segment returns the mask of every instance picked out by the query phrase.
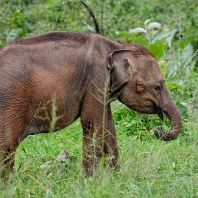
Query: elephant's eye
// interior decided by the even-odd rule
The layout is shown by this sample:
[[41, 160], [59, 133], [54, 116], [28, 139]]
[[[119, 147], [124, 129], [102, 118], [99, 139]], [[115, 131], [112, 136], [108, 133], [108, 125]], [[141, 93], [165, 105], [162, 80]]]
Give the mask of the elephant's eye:
[[160, 89], [161, 91], [161, 86], [158, 82], [158, 84], [154, 86], [155, 90], [159, 91]]

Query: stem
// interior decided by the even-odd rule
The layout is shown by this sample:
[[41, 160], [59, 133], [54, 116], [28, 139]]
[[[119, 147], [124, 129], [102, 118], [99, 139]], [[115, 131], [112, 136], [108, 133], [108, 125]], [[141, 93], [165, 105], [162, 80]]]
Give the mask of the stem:
[[110, 79], [110, 69], [108, 72], [107, 82], [105, 83], [104, 92], [103, 107], [104, 105], [103, 111], [102, 124], [103, 122], [102, 127], [102, 151], [101, 166], [101, 170], [102, 174], [104, 172], [105, 162], [105, 155], [104, 151], [105, 139], [105, 135], [106, 121], [106, 117], [107, 105], [108, 101], [107, 98], [108, 94], [108, 90]]
[[96, 33], [100, 33], [100, 30], [98, 22], [93, 12], [85, 1], [80, 1], [86, 8], [88, 11], [93, 20], [94, 25], [95, 27], [95, 31]]
[[102, 0], [101, 11], [101, 25], [100, 23], [101, 30], [101, 34], [104, 34], [103, 26], [104, 12], [104, 0]]

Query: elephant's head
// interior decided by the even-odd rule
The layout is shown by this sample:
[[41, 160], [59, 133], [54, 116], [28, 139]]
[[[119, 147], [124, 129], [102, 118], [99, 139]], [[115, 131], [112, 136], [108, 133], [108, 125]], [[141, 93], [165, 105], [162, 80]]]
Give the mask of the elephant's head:
[[166, 141], [171, 140], [177, 137], [181, 129], [181, 117], [177, 107], [174, 103], [166, 86], [164, 78], [160, 70], [157, 62], [153, 55], [145, 48], [140, 46], [135, 46], [130, 50], [117, 50], [112, 53], [108, 56], [109, 68], [111, 68], [111, 93], [120, 93], [117, 98], [128, 107], [133, 110], [143, 113], [150, 114], [157, 114], [163, 120], [163, 113], [167, 116], [171, 123], [171, 128], [168, 132], [164, 132], [163, 127], [158, 127], [156, 133], [155, 131], [155, 136], [160, 139]]

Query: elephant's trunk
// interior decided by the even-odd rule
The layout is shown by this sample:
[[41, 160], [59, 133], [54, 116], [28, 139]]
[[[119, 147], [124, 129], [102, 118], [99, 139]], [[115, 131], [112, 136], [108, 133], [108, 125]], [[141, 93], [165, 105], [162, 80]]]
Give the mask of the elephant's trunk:
[[164, 132], [164, 131], [163, 127], [158, 127], [156, 131], [155, 132], [155, 136], [159, 139], [166, 141], [168, 141], [172, 140], [176, 138], [180, 132], [182, 126], [182, 122], [180, 113], [177, 107], [172, 100], [170, 94], [168, 93], [167, 92], [166, 97], [162, 98], [162, 101], [161, 108], [165, 115], [167, 116], [171, 123], [171, 128], [168, 132]]

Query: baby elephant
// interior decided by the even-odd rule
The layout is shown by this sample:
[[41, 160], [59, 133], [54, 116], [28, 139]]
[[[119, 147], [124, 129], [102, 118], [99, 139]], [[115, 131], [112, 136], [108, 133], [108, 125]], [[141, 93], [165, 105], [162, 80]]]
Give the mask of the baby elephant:
[[167, 116], [171, 123], [171, 130], [165, 133], [161, 126], [155, 134], [157, 138], [167, 141], [171, 140], [177, 137], [181, 128], [181, 116], [169, 93], [155, 57], [144, 47], [133, 44], [125, 44], [113, 41], [97, 34], [91, 34], [59, 31], [61, 32], [51, 32], [37, 36], [23, 38], [6, 45], [0, 53], [0, 157], [1, 177], [7, 172], [13, 169], [15, 151], [20, 142], [29, 135], [57, 131], [73, 123], [76, 119], [80, 117], [83, 130], [83, 169], [86, 175], [92, 175], [95, 168], [102, 156], [108, 156], [109, 164], [113, 167], [117, 168], [119, 155], [116, 136], [115, 128], [110, 105], [111, 101], [117, 99], [131, 109], [142, 113], [153, 114], [158, 114], [161, 119], [163, 119], [163, 113]]

